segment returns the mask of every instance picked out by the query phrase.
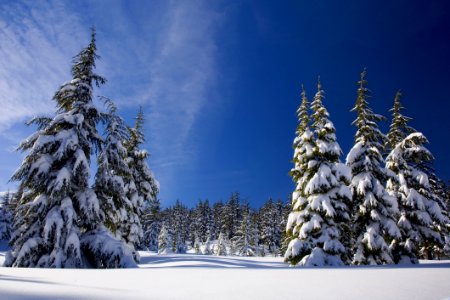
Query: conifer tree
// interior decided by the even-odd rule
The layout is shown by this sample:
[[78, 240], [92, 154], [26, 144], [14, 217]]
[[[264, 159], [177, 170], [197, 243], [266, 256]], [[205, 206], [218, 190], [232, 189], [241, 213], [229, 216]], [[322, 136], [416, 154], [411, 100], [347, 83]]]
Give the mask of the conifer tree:
[[228, 252], [227, 249], [229, 246], [229, 241], [226, 234], [221, 232], [220, 231], [219, 236], [217, 242], [214, 253], [217, 256], [226, 256]]
[[213, 253], [212, 248], [211, 250], [211, 245], [210, 238], [208, 237], [205, 243], [204, 250], [203, 248], [202, 254], [209, 255]]
[[417, 132], [409, 135], [396, 145], [387, 158], [387, 167], [396, 174], [395, 180], [389, 182], [388, 187], [398, 198], [399, 205], [401, 214], [398, 223], [401, 233], [401, 237], [396, 242], [393, 251], [396, 264], [400, 262], [418, 263], [419, 251], [426, 252], [426, 258], [431, 259], [431, 253], [436, 246], [441, 249], [444, 245], [444, 239], [445, 225], [449, 221], [441, 207], [442, 200], [438, 194], [436, 194], [430, 181], [430, 177], [431, 163], [434, 158], [431, 153], [424, 145], [428, 142], [423, 134]]
[[163, 223], [161, 227], [161, 230], [158, 237], [158, 254], [165, 254], [172, 253], [173, 245], [171, 233], [169, 231], [165, 223]]
[[350, 192], [347, 186], [349, 175], [347, 167], [339, 162], [341, 150], [336, 140], [334, 124], [329, 120], [329, 115], [323, 104], [324, 93], [319, 80], [318, 89], [312, 104], [314, 122], [313, 126], [315, 139], [312, 156], [309, 160], [302, 179], [297, 179], [297, 188], [293, 195], [293, 210], [289, 217], [287, 228], [288, 234], [292, 237], [285, 255], [285, 260], [292, 265], [299, 264], [305, 266], [341, 265], [345, 259], [346, 249], [341, 241], [343, 232], [345, 228], [345, 224], [349, 219]]
[[37, 267], [76, 268], [86, 266], [85, 261], [95, 267], [121, 267], [134, 265], [130, 252], [103, 227], [100, 204], [94, 190], [89, 187], [90, 155], [94, 150], [99, 148], [102, 140], [95, 128], [100, 116], [92, 101], [93, 85], [99, 86], [105, 82], [104, 78], [94, 73], [95, 61], [98, 57], [96, 51], [95, 31], [93, 29], [90, 44], [75, 57], [72, 69], [72, 80], [62, 85], [54, 96], [58, 109], [56, 116], [49, 120], [42, 122], [38, 118], [31, 122], [38, 125], [38, 131], [22, 142], [18, 149], [28, 152], [22, 164], [12, 177], [13, 181], [19, 181], [18, 205], [11, 242], [13, 249], [5, 261], [6, 266], [25, 267]]
[[355, 139], [355, 144], [347, 156], [347, 164], [351, 169], [352, 180], [350, 185], [353, 197], [354, 213], [354, 226], [353, 231], [356, 239], [354, 249], [353, 264], [388, 264], [393, 262], [389, 247], [389, 243], [394, 239], [399, 237], [400, 233], [395, 221], [398, 210], [396, 199], [385, 190], [385, 184], [389, 174], [383, 166], [384, 162], [382, 155], [383, 147], [386, 139], [379, 129], [377, 123], [384, 118], [374, 113], [369, 107], [367, 100], [370, 96], [367, 88], [366, 71], [361, 72], [355, 107], [351, 110], [357, 112], [357, 118], [353, 123], [357, 128]]
[[11, 206], [12, 198], [11, 193], [8, 191], [1, 197], [0, 202], [0, 241], [9, 241], [9, 240], [11, 236], [11, 228], [13, 216], [13, 211], [11, 210]]
[[143, 232], [141, 220], [145, 207], [156, 201], [159, 190], [159, 184], [155, 179], [153, 174], [148, 166], [147, 161], [149, 154], [146, 150], [142, 150], [141, 147], [145, 140], [143, 132], [144, 115], [141, 107], [136, 118], [136, 122], [133, 128], [128, 128], [130, 136], [129, 140], [124, 144], [128, 152], [127, 162], [132, 174], [132, 180], [126, 186], [127, 192], [127, 196], [130, 200], [132, 205], [132, 212], [128, 225], [128, 231], [126, 234], [126, 240], [137, 248], [141, 247], [141, 240], [143, 236]]
[[161, 214], [160, 201], [156, 198], [151, 200], [150, 200], [148, 206], [144, 208], [143, 223], [143, 237], [144, 245], [151, 251], [157, 251], [158, 247], [158, 236], [161, 229]]
[[103, 116], [106, 121], [106, 137], [101, 151], [98, 156], [98, 167], [96, 175], [95, 188], [96, 195], [100, 202], [100, 207], [104, 214], [104, 224], [118, 238], [123, 240], [129, 246], [131, 251], [135, 252], [133, 241], [129, 237], [130, 227], [130, 221], [136, 218], [131, 201], [127, 196], [126, 185], [133, 181], [131, 172], [126, 161], [127, 155], [127, 151], [123, 144], [129, 137], [126, 125], [121, 117], [117, 115], [117, 109], [111, 100], [108, 99], [104, 102], [108, 105], [109, 112]]
[[233, 247], [236, 252], [232, 254], [236, 254], [240, 256], [255, 256], [257, 253], [258, 244], [257, 246], [257, 234], [256, 229], [252, 221], [250, 212], [245, 212], [241, 221], [240, 226], [238, 230], [232, 240], [234, 245]]

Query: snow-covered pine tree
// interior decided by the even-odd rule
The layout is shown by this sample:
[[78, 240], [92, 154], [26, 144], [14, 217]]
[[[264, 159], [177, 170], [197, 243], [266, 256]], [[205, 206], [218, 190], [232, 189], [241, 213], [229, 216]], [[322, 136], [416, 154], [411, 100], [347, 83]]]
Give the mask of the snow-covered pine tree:
[[195, 254], [201, 254], [201, 248], [200, 250], [201, 243], [199, 237], [196, 235], [194, 238], [193, 249]]
[[172, 216], [171, 228], [173, 235], [173, 251], [176, 253], [186, 253], [186, 243], [189, 234], [188, 230], [189, 226], [188, 221], [188, 211], [187, 207], [182, 204], [179, 200], [177, 200], [172, 210]]
[[217, 201], [219, 202], [214, 203], [212, 210], [213, 220], [211, 227], [210, 234], [210, 241], [218, 239], [221, 229], [224, 223], [225, 223], [224, 218], [223, 209], [224, 211], [224, 205], [222, 201]]
[[223, 208], [222, 213], [222, 218], [223, 223], [222, 224], [221, 231], [226, 234], [228, 239], [231, 239], [235, 234], [238, 229], [241, 216], [240, 199], [240, 195], [237, 191], [231, 194], [229, 200]]
[[95, 191], [100, 203], [100, 207], [104, 214], [104, 224], [117, 238], [121, 239], [129, 246], [131, 251], [135, 252], [133, 240], [129, 238], [129, 233], [134, 231], [130, 227], [133, 223], [129, 221], [136, 219], [135, 213], [131, 202], [127, 195], [126, 185], [133, 181], [131, 172], [126, 161], [127, 155], [127, 150], [123, 144], [129, 137], [127, 128], [123, 120], [117, 113], [117, 108], [111, 100], [106, 99], [105, 103], [108, 107], [108, 113], [103, 115], [106, 122], [106, 126], [105, 130], [106, 136], [102, 149], [99, 153], [98, 158], [98, 166], [95, 183]]
[[13, 181], [19, 181], [19, 199], [11, 242], [13, 248], [5, 262], [6, 266], [23, 267], [37, 267], [76, 268], [88, 266], [101, 267], [122, 267], [135, 265], [128, 248], [112, 236], [101, 223], [102, 215], [99, 202], [94, 191], [89, 186], [90, 156], [94, 149], [99, 147], [101, 139], [96, 130], [99, 114], [92, 101], [93, 85], [99, 86], [105, 82], [104, 78], [94, 73], [95, 61], [98, 57], [96, 51], [95, 30], [93, 30], [90, 44], [75, 57], [72, 72], [73, 79], [61, 86], [54, 96], [58, 109], [56, 116], [52, 120], [41, 123], [37, 119], [38, 131], [22, 142], [18, 149], [28, 152], [22, 164], [12, 177]]
[[280, 227], [282, 220], [282, 212], [278, 208], [271, 198], [264, 204], [260, 210], [259, 215], [259, 225], [261, 233], [261, 238], [265, 254], [278, 255], [279, 250], [281, 246], [281, 233], [282, 227]]
[[[301, 223], [297, 224], [297, 215], [302, 214], [302, 211], [306, 208], [307, 200], [304, 192], [305, 186], [308, 176], [308, 162], [314, 158], [314, 136], [310, 129], [309, 104], [304, 87], [302, 84], [301, 103], [297, 111], [298, 121], [298, 125], [296, 131], [296, 136], [293, 143], [294, 153], [293, 159], [294, 167], [290, 173], [296, 185], [296, 188], [292, 195], [292, 212], [289, 216], [289, 220], [286, 229], [286, 243], [290, 244], [293, 241], [297, 240], [298, 228], [302, 225]], [[285, 261], [290, 263], [291, 265], [295, 265], [302, 259], [305, 254], [303, 253], [292, 253], [292, 249], [289, 245], [285, 255]], [[302, 222], [301, 218], [299, 221]]]
[[195, 230], [201, 242], [205, 242], [207, 240], [209, 233], [212, 229], [212, 211], [208, 200], [204, 201], [200, 200], [197, 205], [194, 211], [194, 216], [193, 220], [195, 224], [194, 225]]
[[214, 250], [214, 254], [217, 256], [227, 256], [228, 252], [227, 248], [231, 247], [230, 246], [230, 242], [228, 238], [227, 239], [227, 234], [220, 232], [219, 235], [216, 246]]
[[128, 193], [128, 197], [132, 202], [135, 219], [130, 219], [130, 224], [131, 224], [127, 239], [138, 248], [141, 246], [141, 240], [143, 236], [143, 231], [141, 221], [144, 209], [152, 202], [157, 201], [157, 195], [159, 191], [159, 185], [149, 167], [147, 161], [149, 154], [146, 150], [142, 150], [141, 147], [145, 140], [143, 132], [144, 116], [142, 107], [140, 107], [137, 115], [135, 124], [133, 128], [128, 128], [130, 136], [129, 140], [124, 144], [128, 151], [128, 156], [127, 161], [132, 174], [132, 181], [127, 185]]
[[13, 211], [11, 209], [12, 196], [10, 192], [8, 191], [1, 197], [0, 202], [0, 241], [9, 241], [9, 240], [11, 236], [11, 231], [13, 215]]
[[394, 102], [393, 106], [390, 110], [392, 113], [392, 122], [390, 126], [390, 129], [387, 135], [386, 148], [388, 149], [392, 149], [407, 136], [416, 131], [407, 124], [412, 119], [402, 114], [402, 110], [405, 110], [401, 103], [401, 99], [402, 95], [401, 91], [397, 91], [397, 92], [394, 98]]
[[158, 254], [166, 254], [173, 253], [173, 245], [172, 236], [165, 223], [163, 223], [158, 237]]
[[400, 142], [396, 146], [390, 153], [387, 159], [387, 167], [396, 174], [396, 181], [391, 181], [387, 188], [394, 191], [398, 198], [401, 215], [398, 222], [401, 233], [401, 238], [399, 238], [393, 250], [396, 263], [418, 263], [419, 251], [423, 251], [426, 255], [426, 258], [431, 259], [431, 253], [435, 246], [442, 248], [444, 240], [443, 233], [446, 225], [449, 221], [442, 210], [440, 204], [441, 200], [439, 195], [435, 194], [429, 180], [430, 164], [434, 158], [429, 150], [424, 145], [429, 142], [422, 133], [415, 132], [409, 135]]
[[242, 208], [242, 219], [236, 233], [233, 237], [231, 241], [233, 243], [233, 247], [234, 253], [231, 255], [248, 256], [255, 256], [257, 253], [257, 249], [258, 245], [256, 228], [252, 221], [252, 217], [248, 203], [245, 203]]
[[[292, 265], [300, 264], [306, 266], [342, 265], [347, 251], [342, 242], [346, 224], [349, 219], [349, 207], [351, 199], [351, 195], [347, 185], [349, 180], [349, 171], [347, 167], [339, 162], [341, 150], [336, 140], [334, 124], [329, 120], [329, 114], [323, 105], [324, 91], [319, 80], [318, 89], [312, 104], [314, 122], [313, 126], [315, 138], [312, 154], [308, 148], [305, 152], [306, 157], [300, 161], [307, 161], [306, 166], [294, 169], [301, 169], [298, 173], [294, 172], [293, 176], [296, 180], [297, 186], [292, 198], [293, 208], [286, 227], [290, 241], [284, 260]], [[298, 145], [302, 144], [301, 137]], [[312, 137], [308, 136], [308, 141]]]
[[384, 145], [386, 138], [378, 128], [377, 122], [385, 118], [374, 113], [369, 107], [367, 99], [370, 97], [366, 79], [366, 70], [364, 70], [358, 83], [357, 97], [355, 107], [351, 110], [357, 112], [357, 118], [353, 123], [357, 128], [354, 145], [347, 156], [346, 161], [351, 170], [352, 178], [350, 187], [353, 195], [354, 215], [354, 221], [353, 230], [355, 238], [353, 264], [388, 264], [393, 263], [389, 245], [392, 240], [401, 236], [395, 221], [398, 213], [397, 201], [385, 189], [385, 185], [388, 178], [388, 171], [383, 167], [384, 161], [382, 155]]
[[202, 253], [202, 254], [209, 255], [213, 253], [213, 250], [211, 248], [211, 242], [209, 237], [208, 237], [203, 248]]
[[142, 221], [143, 227], [143, 237], [144, 245], [148, 250], [153, 251], [158, 251], [158, 236], [161, 229], [161, 212], [160, 203], [159, 199], [155, 198], [150, 200], [148, 205], [144, 208], [143, 223]]

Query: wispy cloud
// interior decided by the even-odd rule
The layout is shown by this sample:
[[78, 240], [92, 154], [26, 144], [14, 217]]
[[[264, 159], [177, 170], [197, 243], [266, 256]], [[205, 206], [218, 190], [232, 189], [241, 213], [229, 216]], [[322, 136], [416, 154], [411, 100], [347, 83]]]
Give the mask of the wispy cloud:
[[216, 78], [216, 51], [215, 36], [220, 17], [203, 2], [198, 1], [183, 2], [171, 2], [165, 9], [160, 19], [164, 20], [158, 32], [148, 32], [143, 34], [157, 36], [154, 46], [153, 56], [149, 57], [147, 79], [142, 90], [134, 95], [135, 99], [142, 104], [148, 113], [147, 117], [149, 124], [149, 139], [156, 151], [163, 150], [165, 158], [159, 162], [166, 165], [176, 160], [178, 164], [185, 162], [194, 158], [191, 153], [193, 144], [189, 142], [193, 126], [208, 101], [208, 93]]
[[79, 50], [81, 38], [78, 19], [65, 10], [64, 6], [56, 1], [45, 2], [13, 3], [0, 6], [0, 64], [0, 103], [2, 111], [0, 115], [0, 131], [3, 132], [15, 123], [37, 114], [43, 114], [51, 112], [54, 105], [51, 99], [59, 84], [66, 79], [74, 49]]
[[[221, 15], [204, 1], [173, 1], [157, 7], [159, 16], [139, 24], [140, 28], [136, 31], [136, 24], [130, 24], [122, 14], [114, 14], [120, 21], [117, 32], [135, 32], [134, 37], [124, 36], [127, 42], [134, 45], [127, 54], [117, 43], [113, 47], [109, 44], [109, 49], [103, 57], [104, 61], [126, 55], [128, 66], [121, 65], [121, 73], [111, 69], [106, 73], [112, 75], [111, 85], [116, 85], [114, 95], [124, 91], [124, 85], [117, 82], [133, 80], [134, 87], [128, 86], [127, 92], [119, 102], [123, 108], [139, 104], [143, 106], [146, 114], [148, 147], [152, 154], [151, 165], [161, 183], [162, 190], [176, 188], [175, 178], [180, 167], [193, 167], [197, 159], [197, 148], [198, 140], [194, 132], [199, 118], [207, 112], [206, 106], [212, 102], [211, 91], [217, 79], [216, 61], [217, 57], [216, 35], [221, 22]], [[130, 58], [130, 52], [134, 57]], [[143, 44], [143, 40], [148, 42]]]

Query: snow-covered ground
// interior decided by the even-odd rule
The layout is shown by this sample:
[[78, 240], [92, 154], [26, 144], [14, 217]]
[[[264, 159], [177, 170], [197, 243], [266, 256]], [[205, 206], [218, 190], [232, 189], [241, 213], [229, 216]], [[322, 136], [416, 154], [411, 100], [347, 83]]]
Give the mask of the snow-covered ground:
[[[432, 262], [424, 262], [418, 267], [390, 267], [384, 266], [372, 267], [316, 268], [289, 268], [283, 263], [281, 258], [265, 257], [261, 258], [221, 257], [189, 254], [183, 255], [157, 255], [141, 251], [141, 263], [138, 269], [99, 270], [87, 269], [44, 269], [0, 268], [0, 299], [197, 299], [234, 299], [399, 299], [450, 299], [450, 261]], [[0, 252], [0, 264], [4, 258], [4, 252]]]

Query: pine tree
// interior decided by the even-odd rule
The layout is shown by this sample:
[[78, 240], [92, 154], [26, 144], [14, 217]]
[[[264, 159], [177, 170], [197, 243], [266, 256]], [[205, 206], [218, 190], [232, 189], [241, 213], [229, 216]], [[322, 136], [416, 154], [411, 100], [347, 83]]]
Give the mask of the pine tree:
[[401, 214], [398, 223], [401, 232], [401, 236], [395, 244], [394, 251], [394, 258], [397, 263], [401, 262], [418, 263], [419, 251], [425, 251], [427, 259], [431, 259], [431, 253], [437, 245], [441, 250], [444, 245], [444, 239], [445, 225], [449, 221], [441, 207], [442, 200], [439, 195], [435, 193], [429, 179], [430, 177], [431, 163], [434, 158], [429, 150], [425, 148], [424, 144], [429, 143], [424, 135], [416, 132], [409, 135], [392, 150], [387, 159], [387, 167], [396, 174], [396, 179], [389, 182], [388, 187], [398, 198]]
[[227, 235], [227, 239], [231, 239], [235, 234], [238, 229], [241, 216], [240, 205], [240, 194], [237, 192], [233, 192], [230, 197], [229, 200], [223, 208], [222, 222], [221, 227], [221, 231]]
[[388, 149], [392, 149], [407, 136], [416, 131], [407, 124], [412, 119], [404, 115], [400, 112], [405, 109], [400, 102], [402, 95], [401, 91], [397, 91], [396, 95], [395, 95], [393, 107], [389, 110], [392, 112], [392, 122], [390, 126], [390, 129], [387, 135], [387, 141], [386, 146]]
[[[349, 176], [347, 167], [339, 162], [341, 150], [336, 140], [334, 124], [329, 120], [329, 115], [323, 104], [324, 93], [319, 80], [318, 89], [312, 104], [314, 122], [313, 126], [315, 138], [313, 151], [310, 155], [306, 152], [308, 163], [300, 174], [292, 174], [298, 184], [296, 190], [293, 194], [293, 210], [289, 217], [286, 229], [290, 240], [285, 256], [285, 261], [293, 265], [299, 264], [305, 266], [343, 265], [342, 256], [346, 254], [346, 249], [341, 241], [345, 226], [344, 222], [349, 220], [350, 191], [347, 186]], [[303, 177], [299, 176], [303, 171]]]
[[209, 255], [213, 253], [212, 248], [211, 250], [211, 245], [210, 238], [208, 237], [205, 243], [204, 250], [203, 248], [202, 254]]
[[95, 187], [95, 191], [100, 203], [100, 207], [104, 214], [104, 224], [116, 237], [123, 240], [130, 248], [134, 255], [135, 260], [137, 260], [134, 247], [133, 240], [129, 240], [130, 225], [130, 221], [135, 219], [132, 203], [127, 196], [126, 185], [133, 181], [130, 169], [126, 163], [127, 151], [122, 143], [129, 138], [127, 128], [123, 120], [117, 113], [117, 108], [111, 100], [106, 99], [105, 103], [108, 107], [108, 113], [103, 115], [106, 125], [105, 131], [106, 137], [102, 149], [99, 153], [98, 158], [98, 167], [96, 175]]
[[351, 110], [357, 112], [357, 118], [353, 123], [357, 128], [355, 139], [355, 144], [347, 156], [347, 165], [351, 168], [352, 178], [350, 187], [352, 191], [355, 210], [354, 229], [355, 240], [353, 264], [388, 264], [393, 262], [389, 247], [389, 243], [394, 239], [399, 237], [400, 233], [395, 221], [398, 210], [396, 199], [385, 190], [385, 184], [389, 174], [383, 166], [384, 161], [381, 153], [386, 139], [378, 128], [377, 122], [385, 118], [374, 113], [368, 106], [369, 91], [366, 86], [365, 69], [361, 74], [355, 107]]
[[144, 209], [143, 222], [143, 229], [144, 237], [143, 235], [144, 245], [151, 251], [158, 251], [158, 236], [161, 229], [161, 212], [160, 203], [159, 199], [155, 198], [155, 199], [150, 200], [148, 206]]
[[141, 222], [144, 209], [151, 203], [157, 200], [157, 195], [159, 191], [159, 184], [155, 179], [147, 163], [149, 153], [145, 150], [140, 149], [141, 145], [145, 142], [143, 131], [143, 127], [144, 119], [142, 107], [141, 107], [136, 118], [135, 124], [133, 128], [128, 128], [130, 137], [128, 141], [124, 144], [128, 152], [127, 162], [132, 174], [132, 180], [126, 186], [127, 192], [127, 196], [130, 200], [132, 205], [132, 213], [129, 218], [128, 231], [126, 234], [126, 240], [137, 248], [141, 248], [141, 240], [143, 236], [143, 231]]
[[158, 254], [168, 254], [174, 252], [172, 251], [173, 243], [171, 234], [169, 231], [165, 223], [163, 223], [161, 227], [161, 230], [158, 237]]
[[232, 239], [233, 247], [235, 252], [231, 254], [236, 254], [240, 256], [255, 256], [257, 252], [257, 234], [256, 229], [252, 221], [251, 214], [247, 204], [243, 209], [243, 217], [240, 223], [240, 225], [235, 235]]
[[11, 236], [11, 229], [13, 216], [13, 212], [11, 208], [12, 196], [10, 192], [8, 191], [1, 197], [0, 202], [0, 241], [9, 241], [9, 240]]
[[36, 119], [30, 123], [38, 124], [38, 131], [21, 143], [19, 149], [28, 153], [22, 164], [12, 177], [13, 181], [19, 181], [19, 201], [11, 241], [13, 249], [5, 262], [6, 266], [23, 267], [85, 267], [85, 261], [95, 267], [121, 267], [134, 265], [130, 252], [120, 241], [116, 240], [102, 224], [102, 212], [96, 194], [89, 186], [90, 156], [93, 151], [99, 148], [102, 140], [95, 127], [101, 116], [92, 101], [93, 85], [99, 86], [105, 82], [104, 78], [94, 73], [95, 61], [98, 57], [96, 51], [95, 31], [93, 29], [90, 44], [75, 57], [72, 69], [72, 80], [62, 85], [54, 96], [58, 109], [56, 116], [51, 120]]
[[188, 213], [187, 207], [182, 204], [178, 199], [173, 209], [172, 221], [173, 243], [173, 251], [176, 253], [186, 253], [186, 242], [188, 238], [189, 234]]
[[283, 229], [282, 224], [282, 202], [280, 207], [279, 203], [275, 204], [271, 198], [262, 206], [259, 213], [261, 237], [264, 249], [264, 253], [270, 254], [277, 255], [281, 246], [281, 232]]
[[230, 246], [229, 241], [226, 234], [221, 232], [219, 235], [215, 249], [214, 254], [217, 256], [226, 256], [228, 253], [227, 249]]

